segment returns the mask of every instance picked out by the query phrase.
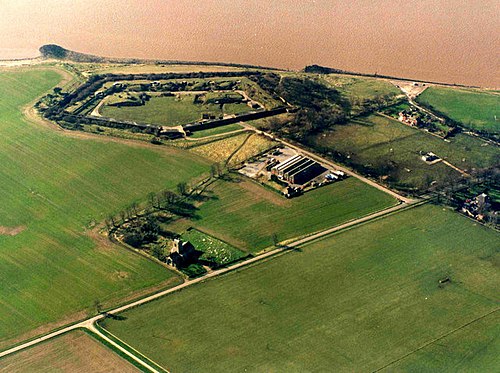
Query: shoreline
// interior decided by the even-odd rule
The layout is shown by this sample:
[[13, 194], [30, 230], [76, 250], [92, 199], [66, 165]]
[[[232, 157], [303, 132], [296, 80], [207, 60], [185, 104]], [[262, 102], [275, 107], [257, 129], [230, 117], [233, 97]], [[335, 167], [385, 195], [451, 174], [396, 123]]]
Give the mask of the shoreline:
[[41, 55], [36, 57], [19, 58], [9, 59], [1, 59], [0, 57], [0, 67], [14, 67], [19, 66], [34, 65], [42, 63], [49, 60], [44, 59]]
[[[159, 64], [192, 65], [202, 65], [236, 67], [251, 69], [260, 69], [272, 71], [287, 71], [304, 72], [305, 67], [299, 70], [280, 69], [275, 67], [267, 67], [254, 65], [242, 64], [227, 62], [193, 61], [169, 60], [144, 59], [128, 58], [119, 58], [105, 57], [89, 55], [91, 57], [96, 57], [103, 60], [95, 63], [110, 64], [139, 64], [150, 65]], [[402, 77], [380, 74], [372, 74], [325, 67], [327, 69], [332, 69], [331, 74], [335, 74], [359, 77], [388, 80], [395, 80], [405, 82], [413, 82], [424, 83], [432, 85], [453, 87], [457, 88], [491, 90], [498, 90], [500, 87], [473, 85], [433, 81], [423, 79]], [[0, 67], [14, 67], [36, 65], [46, 62], [63, 61], [78, 63], [80, 61], [75, 61], [71, 59], [59, 59], [48, 58], [42, 55], [34, 57], [8, 58], [0, 58]], [[87, 61], [81, 61], [83, 64]]]

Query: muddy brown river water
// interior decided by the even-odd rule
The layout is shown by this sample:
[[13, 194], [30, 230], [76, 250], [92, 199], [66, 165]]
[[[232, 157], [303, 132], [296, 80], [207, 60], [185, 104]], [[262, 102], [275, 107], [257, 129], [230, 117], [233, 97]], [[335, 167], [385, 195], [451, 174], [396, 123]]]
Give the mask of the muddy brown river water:
[[499, 37], [500, 2], [488, 0], [211, 0], [194, 1], [177, 0], [0, 0], [0, 58], [36, 57], [38, 46], [48, 43], [55, 43], [76, 51], [115, 57], [133, 57], [246, 63], [297, 69], [313, 63], [355, 71], [393, 75], [421, 79], [494, 87], [500, 87]]

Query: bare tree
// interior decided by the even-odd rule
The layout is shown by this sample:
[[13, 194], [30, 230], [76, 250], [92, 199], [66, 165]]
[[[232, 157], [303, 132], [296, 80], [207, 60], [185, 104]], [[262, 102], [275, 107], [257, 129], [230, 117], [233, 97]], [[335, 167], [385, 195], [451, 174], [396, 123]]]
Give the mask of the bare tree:
[[218, 176], [218, 165], [216, 164], [212, 164], [210, 168], [210, 174], [211, 178], [219, 177]]
[[273, 233], [271, 237], [272, 239], [273, 245], [276, 247], [280, 246], [279, 245], [279, 239], [277, 234], [275, 233]]
[[137, 216], [139, 212], [139, 207], [137, 202], [132, 202], [131, 206], [130, 207], [131, 211], [135, 217], [136, 216]]
[[180, 195], [186, 195], [188, 190], [187, 183], [183, 182], [181, 182], [177, 184], [177, 190]]
[[108, 231], [110, 231], [112, 227], [111, 221], [109, 219], [105, 219], [105, 224]]
[[153, 192], [152, 192], [148, 194], [148, 201], [150, 209], [153, 210], [158, 207], [157, 206], [158, 200], [156, 194]]
[[119, 214], [121, 221], [123, 224], [126, 221], [127, 217], [126, 212], [123, 210], [121, 210]]

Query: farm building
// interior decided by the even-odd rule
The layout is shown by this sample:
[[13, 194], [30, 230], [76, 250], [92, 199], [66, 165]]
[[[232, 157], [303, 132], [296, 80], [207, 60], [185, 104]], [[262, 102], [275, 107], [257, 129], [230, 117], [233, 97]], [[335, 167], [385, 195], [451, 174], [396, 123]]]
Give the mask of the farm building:
[[282, 178], [284, 170], [293, 165], [299, 161], [304, 158], [300, 155], [295, 155], [290, 158], [278, 164], [272, 168], [272, 173]]
[[273, 167], [272, 173], [291, 184], [296, 184], [301, 185], [305, 184], [326, 171], [326, 168], [317, 162], [307, 157], [296, 155]]

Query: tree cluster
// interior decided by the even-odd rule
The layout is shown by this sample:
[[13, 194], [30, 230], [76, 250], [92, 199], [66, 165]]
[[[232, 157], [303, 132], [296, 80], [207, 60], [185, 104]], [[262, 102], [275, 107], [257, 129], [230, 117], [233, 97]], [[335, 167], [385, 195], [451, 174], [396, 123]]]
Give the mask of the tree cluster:
[[287, 77], [282, 79], [277, 90], [278, 94], [290, 103], [299, 107], [294, 119], [281, 128], [280, 132], [299, 141], [304, 140], [308, 135], [316, 133], [333, 126], [333, 125], [346, 122], [350, 114], [351, 106], [349, 102], [335, 89], [308, 78]]
[[158, 236], [162, 231], [157, 219], [155, 216], [150, 215], [133, 221], [125, 227], [122, 228], [123, 236], [123, 241], [128, 244], [136, 248], [140, 247], [147, 243], [153, 242], [157, 240]]

